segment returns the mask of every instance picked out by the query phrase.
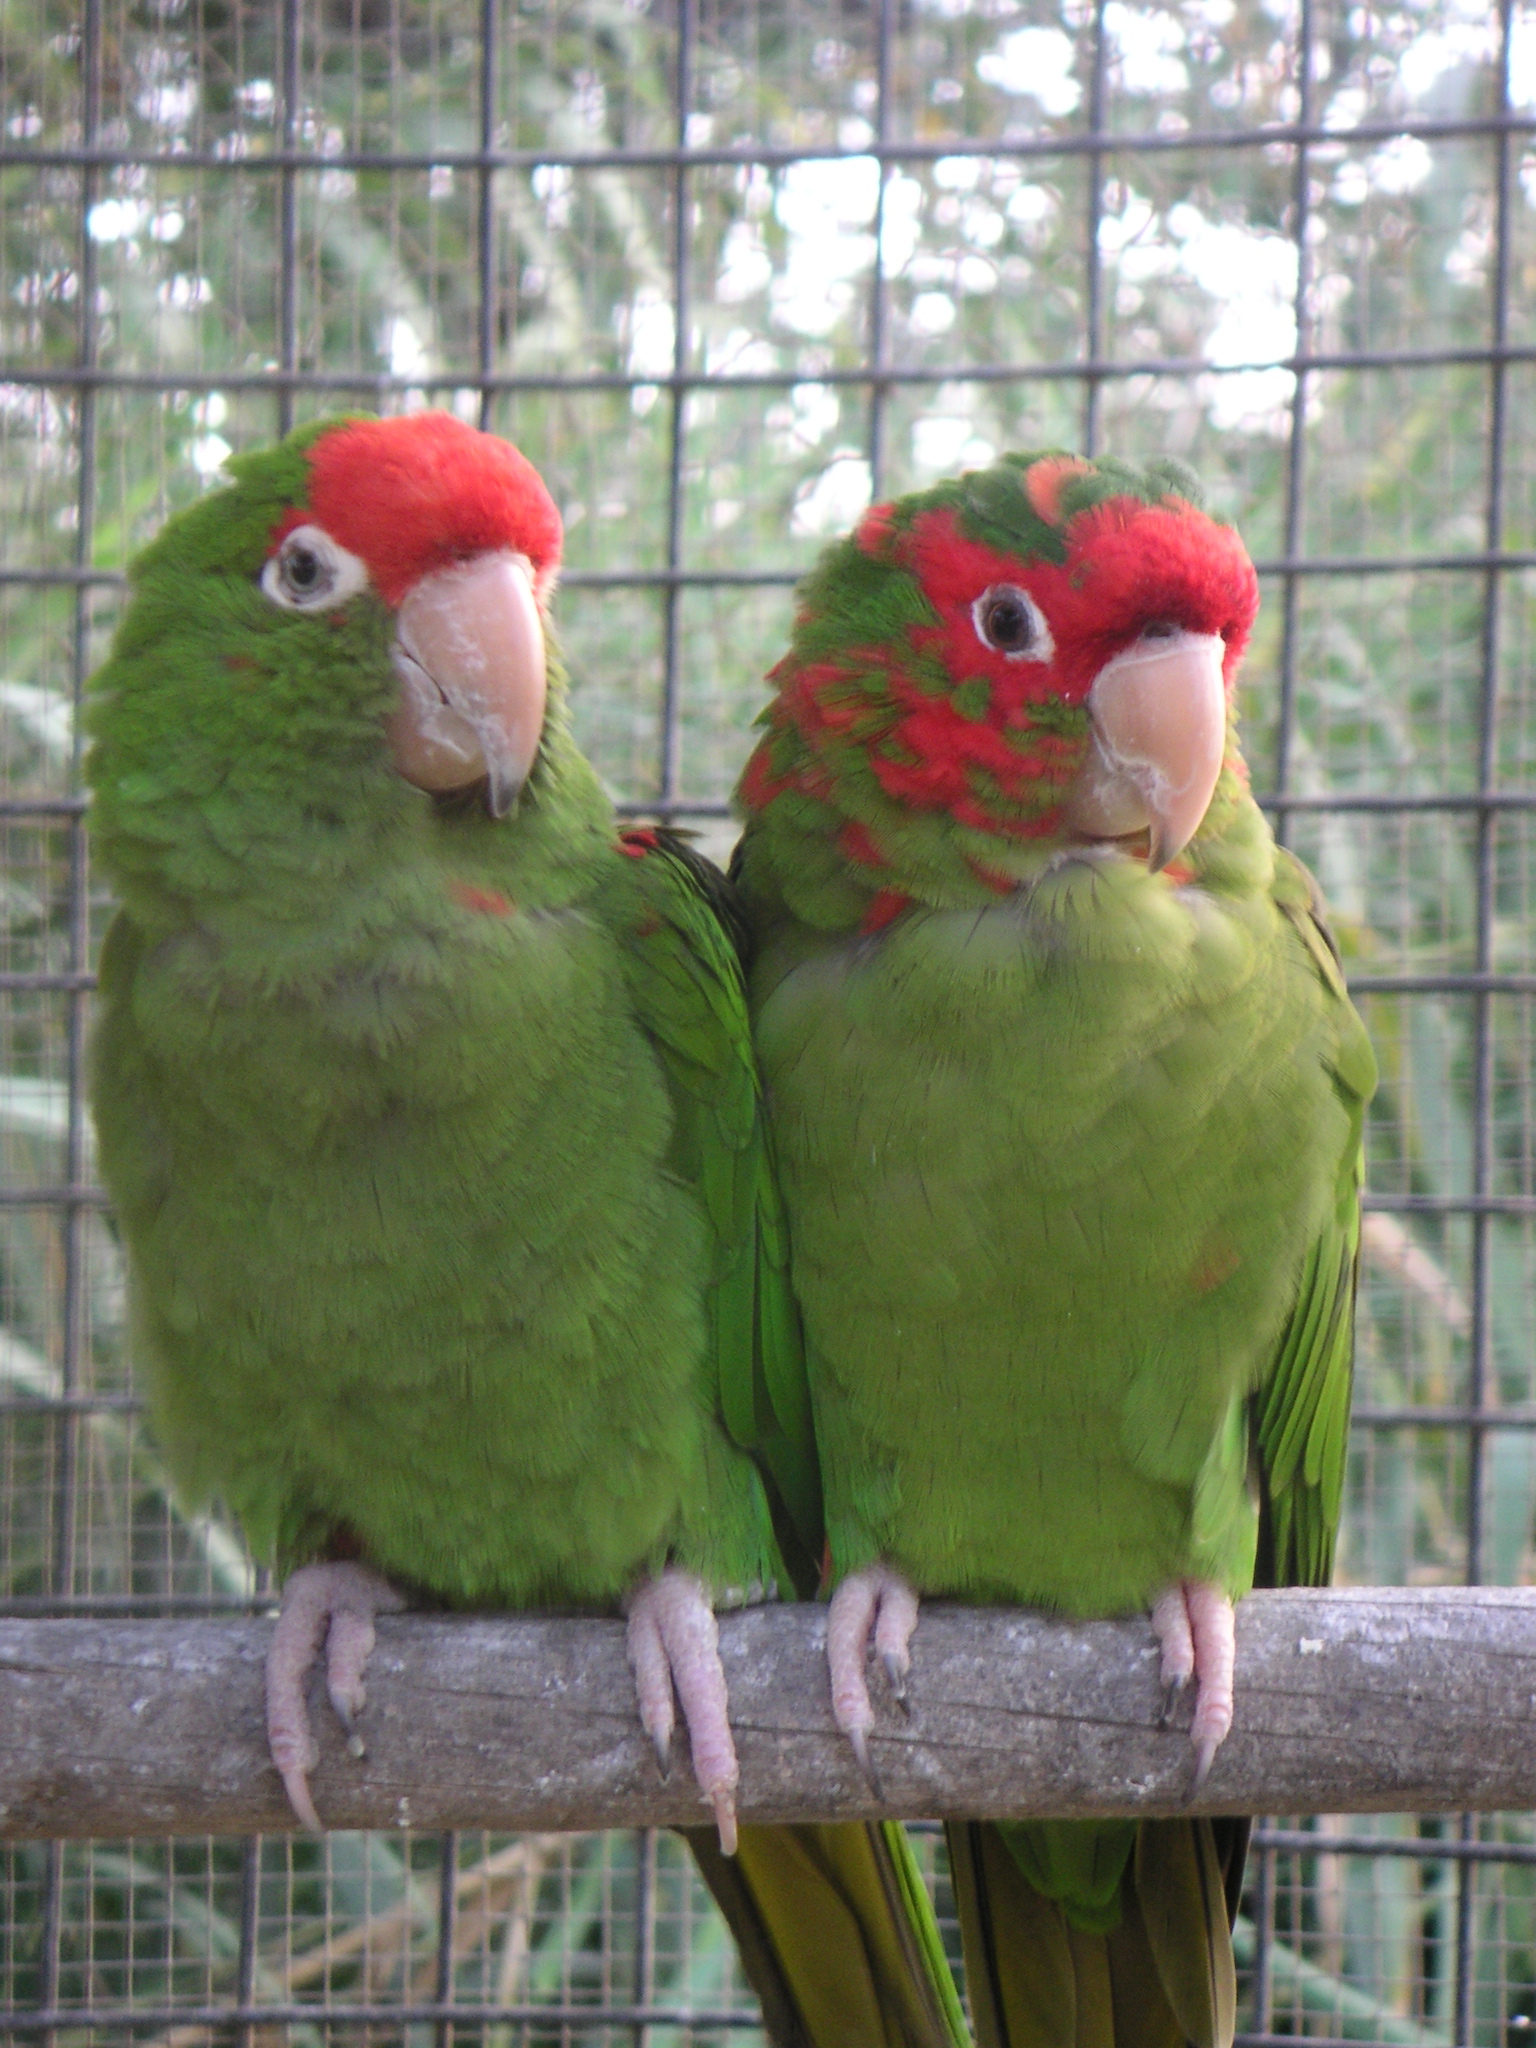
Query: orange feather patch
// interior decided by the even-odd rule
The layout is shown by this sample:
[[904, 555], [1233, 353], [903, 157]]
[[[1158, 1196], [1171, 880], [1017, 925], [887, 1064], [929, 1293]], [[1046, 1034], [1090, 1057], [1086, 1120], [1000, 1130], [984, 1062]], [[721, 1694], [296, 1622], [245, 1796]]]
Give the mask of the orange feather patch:
[[447, 894], [460, 907], [475, 913], [500, 917], [511, 917], [515, 912], [516, 904], [502, 892], [485, 888], [453, 878], [447, 884]]
[[1061, 488], [1070, 477], [1086, 473], [1092, 465], [1080, 457], [1061, 455], [1045, 457], [1031, 466], [1026, 475], [1025, 490], [1033, 510], [1049, 525], [1056, 525], [1059, 521]]

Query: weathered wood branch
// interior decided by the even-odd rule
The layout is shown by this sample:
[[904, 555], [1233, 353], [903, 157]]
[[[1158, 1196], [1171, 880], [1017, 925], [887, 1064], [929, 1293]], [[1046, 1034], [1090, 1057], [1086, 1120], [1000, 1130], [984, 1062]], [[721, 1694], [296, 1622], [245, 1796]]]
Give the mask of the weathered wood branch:
[[[871, 1797], [831, 1719], [823, 1658], [825, 1609], [790, 1605], [722, 1616], [720, 1635], [741, 1758], [743, 1819], [980, 1816], [1482, 1809], [1536, 1807], [1536, 1590], [1283, 1592], [1254, 1595], [1239, 1607], [1236, 1725], [1198, 1799], [1189, 1803], [1188, 1701], [1165, 1723], [1155, 1647], [1143, 1620], [1071, 1625], [1026, 1611], [925, 1606], [917, 1633], [906, 1714], [873, 1682], [880, 1720], [872, 1746], [885, 1804]], [[662, 1782], [636, 1716], [619, 1621], [406, 1616], [382, 1620], [369, 1676], [365, 1760], [350, 1757], [317, 1679], [313, 1714], [323, 1756], [313, 1782], [320, 1813], [335, 1827], [550, 1829], [700, 1822], [682, 1736], [669, 1782]], [[0, 1621], [0, 1834], [19, 1837], [283, 1831], [293, 1825], [265, 1751], [261, 1668], [270, 1621]]]

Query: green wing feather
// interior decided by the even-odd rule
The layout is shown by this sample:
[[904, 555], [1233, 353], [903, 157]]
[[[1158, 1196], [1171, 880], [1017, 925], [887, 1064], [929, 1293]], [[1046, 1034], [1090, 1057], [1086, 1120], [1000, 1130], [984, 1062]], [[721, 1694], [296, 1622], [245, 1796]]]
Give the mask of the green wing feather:
[[779, 1529], [792, 1574], [802, 1592], [814, 1588], [822, 1547], [821, 1493], [799, 1318], [790, 1290], [787, 1228], [774, 1174], [753, 1053], [737, 935], [743, 930], [726, 878], [675, 833], [649, 829], [624, 835], [635, 899], [619, 923], [636, 1008], [665, 1061], [678, 1110], [680, 1161], [702, 1188], [714, 1242], [711, 1301], [720, 1411], [730, 1435], [765, 1467], [790, 1525]]
[[1339, 1163], [1335, 1203], [1303, 1264], [1297, 1303], [1274, 1363], [1255, 1403], [1254, 1426], [1263, 1493], [1257, 1583], [1273, 1585], [1324, 1585], [1330, 1578], [1343, 1489], [1352, 1383], [1355, 1299], [1359, 1264], [1363, 1119], [1377, 1077], [1374, 1054], [1345, 988], [1339, 957], [1314, 880], [1299, 862], [1282, 850], [1276, 898], [1299, 937], [1337, 1009], [1337, 1035], [1330, 1071], [1353, 1119], [1354, 1141]]

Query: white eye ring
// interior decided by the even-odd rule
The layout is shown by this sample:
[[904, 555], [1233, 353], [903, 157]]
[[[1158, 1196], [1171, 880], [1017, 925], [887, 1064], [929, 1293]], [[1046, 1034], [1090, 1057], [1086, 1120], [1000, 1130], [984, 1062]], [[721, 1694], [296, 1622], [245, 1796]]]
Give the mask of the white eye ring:
[[272, 602], [285, 609], [308, 612], [333, 609], [369, 586], [369, 572], [361, 559], [340, 546], [317, 524], [305, 524], [291, 530], [264, 566], [260, 580], [262, 590]]
[[1013, 583], [1000, 583], [988, 587], [972, 604], [973, 627], [982, 643], [1010, 660], [1050, 661], [1055, 653], [1053, 638], [1043, 612], [1029, 593]]

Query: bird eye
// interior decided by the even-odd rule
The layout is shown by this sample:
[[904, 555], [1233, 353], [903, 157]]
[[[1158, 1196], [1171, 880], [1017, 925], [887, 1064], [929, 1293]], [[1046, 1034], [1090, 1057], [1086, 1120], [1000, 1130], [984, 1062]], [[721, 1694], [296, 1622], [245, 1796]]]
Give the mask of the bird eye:
[[1055, 650], [1045, 617], [1032, 597], [1019, 586], [1004, 583], [990, 586], [972, 605], [972, 619], [977, 634], [984, 644], [1014, 660], [1049, 661]]
[[367, 566], [356, 556], [340, 546], [318, 525], [304, 525], [291, 530], [264, 566], [260, 579], [263, 592], [276, 604], [285, 609], [313, 611], [339, 606], [368, 586]]
[[286, 552], [282, 562], [281, 579], [289, 593], [299, 596], [327, 593], [331, 580], [318, 554], [309, 548], [297, 547]]

